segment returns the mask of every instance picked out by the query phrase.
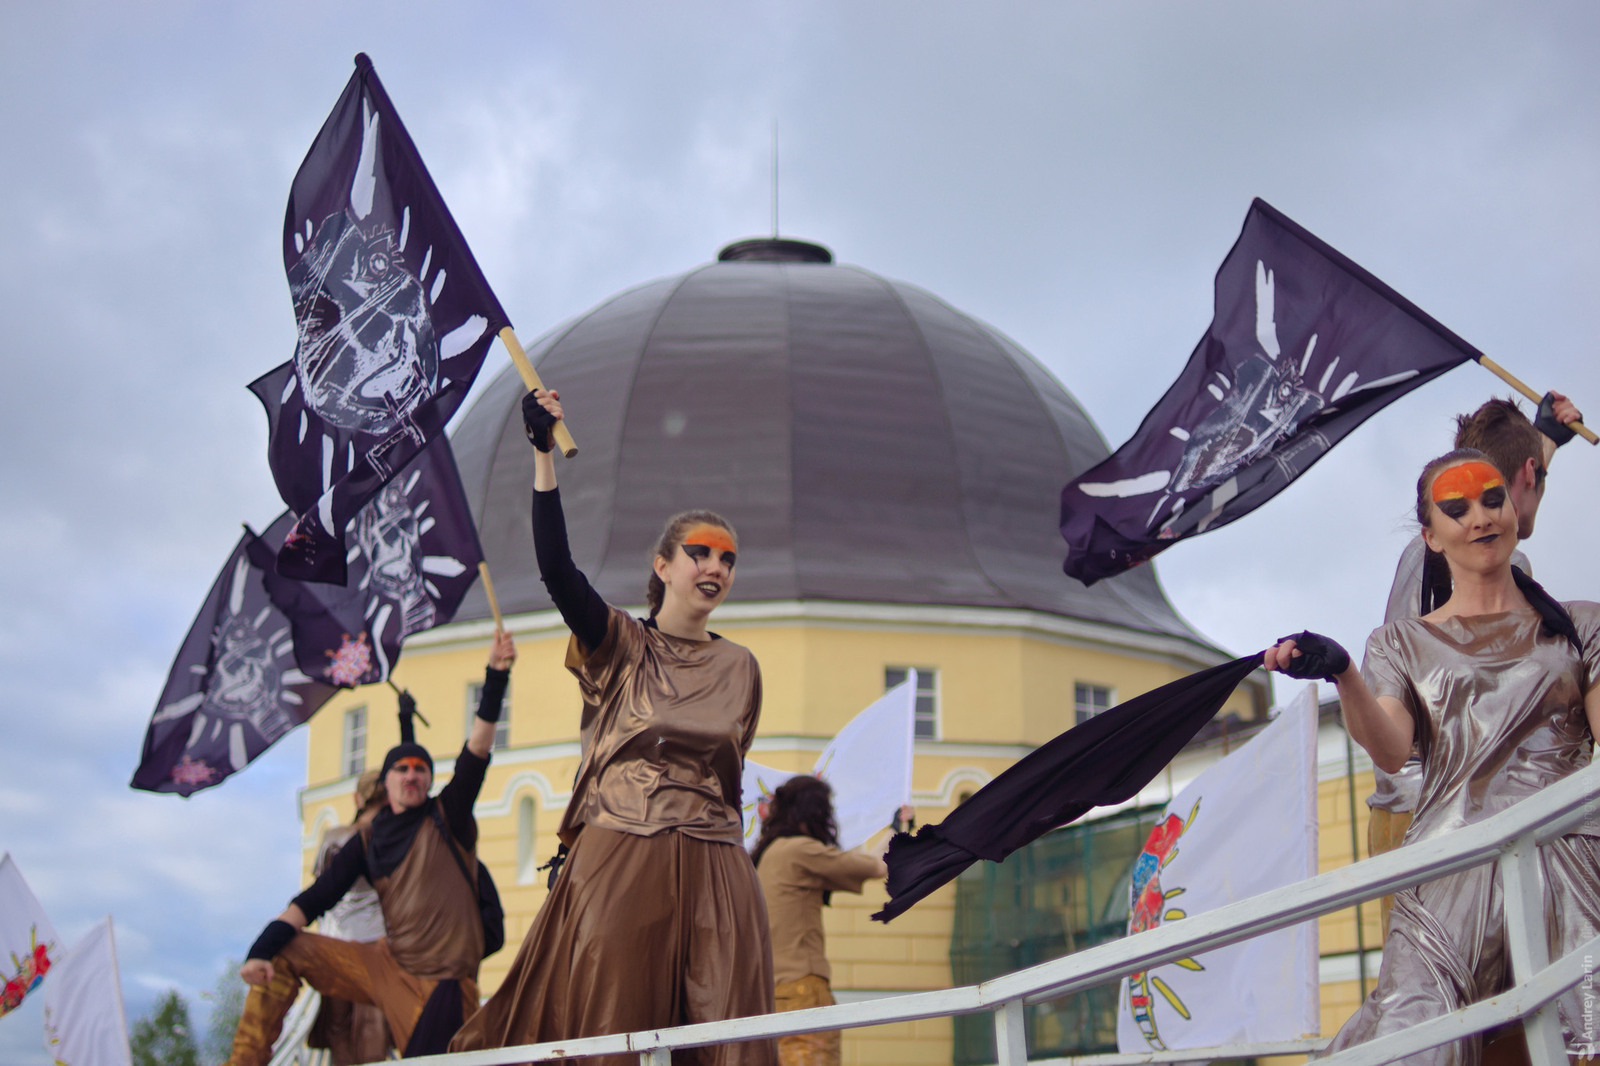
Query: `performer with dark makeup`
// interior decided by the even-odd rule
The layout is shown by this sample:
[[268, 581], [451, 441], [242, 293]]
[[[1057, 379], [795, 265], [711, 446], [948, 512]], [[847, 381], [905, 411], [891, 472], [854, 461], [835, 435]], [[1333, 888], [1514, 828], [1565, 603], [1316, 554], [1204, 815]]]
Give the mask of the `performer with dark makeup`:
[[[1569, 425], [1581, 421], [1581, 414], [1569, 398], [1553, 391], [1547, 394], [1532, 423], [1513, 400], [1491, 399], [1470, 414], [1457, 416], [1454, 446], [1482, 451], [1507, 479], [1507, 492], [1518, 516], [1518, 541], [1531, 537], [1546, 484], [1546, 474], [1557, 448], [1575, 435]], [[1389, 595], [1383, 622], [1421, 617], [1449, 598], [1449, 574], [1441, 556], [1429, 552], [1420, 533], [1403, 550]], [[1399, 845], [1409, 825], [1418, 799], [1421, 777], [1420, 761], [1414, 755], [1395, 775], [1375, 768], [1375, 791], [1366, 801], [1370, 810], [1368, 829], [1369, 855], [1381, 854]], [[1393, 897], [1382, 897], [1379, 920], [1386, 935]], [[1517, 550], [1510, 562], [1529, 576], [1534, 576], [1532, 564]]]
[[[239, 974], [251, 987], [235, 1036], [229, 1066], [265, 1066], [302, 979], [324, 994], [381, 1008], [396, 1046], [410, 1056], [443, 1052], [464, 1015], [477, 1005], [476, 975], [484, 952], [484, 935], [477, 895], [475, 849], [478, 830], [471, 810], [482, 785], [516, 647], [509, 634], [497, 630], [490, 653], [481, 702], [449, 783], [432, 800], [433, 758], [419, 743], [403, 742], [386, 753], [380, 775], [389, 802], [366, 829], [337, 852], [324, 870], [255, 941]], [[304, 932], [305, 926], [332, 908], [364, 875], [377, 890], [387, 934], [373, 943], [360, 943]]]
[[[1337, 643], [1308, 632], [1286, 639], [1265, 652], [1265, 666], [1298, 677], [1322, 676], [1335, 681], [1349, 733], [1383, 770], [1398, 771], [1416, 746], [1421, 754], [1421, 794], [1404, 843], [1426, 840], [1485, 819], [1587, 765], [1600, 724], [1600, 604], [1582, 601], [1560, 604], [1511, 564], [1520, 521], [1505, 475], [1480, 452], [1461, 448], [1428, 464], [1418, 482], [1417, 515], [1428, 548], [1444, 556], [1453, 590], [1442, 605], [1421, 617], [1394, 621], [1373, 632], [1360, 673]], [[1397, 892], [1376, 988], [1330, 1044], [1328, 1053], [1407, 1028], [1503, 990], [1509, 975], [1498, 867], [1491, 863]], [[1552, 954], [1570, 952], [1600, 932], [1600, 840], [1586, 827], [1540, 847]], [[1579, 988], [1557, 1001], [1569, 1055], [1590, 1054]], [[1476, 1037], [1442, 1046], [1407, 1061], [1472, 1066], [1481, 1061], [1481, 1040]]]
[[[764, 804], [759, 841], [753, 856], [767, 905], [774, 960], [775, 1006], [779, 1012], [834, 1004], [821, 913], [833, 890], [860, 894], [866, 881], [885, 878], [888, 870], [881, 856], [890, 839], [885, 836], [876, 851], [841, 851], [829, 784], [815, 776], [800, 775], [783, 782]], [[778, 1041], [779, 1066], [839, 1066], [841, 1051], [840, 1033], [835, 1030], [780, 1037]], [[900, 809], [899, 821], [910, 821], [911, 807]]]
[[[571, 560], [551, 452], [551, 429], [562, 416], [558, 395], [538, 388], [523, 400], [524, 421], [536, 454], [532, 525], [542, 579], [572, 633], [565, 665], [577, 677], [583, 700], [580, 765], [558, 836], [571, 849], [500, 990], [463, 1027], [450, 1049], [459, 1051], [659, 1028], [770, 1012], [773, 1008], [772, 957], [760, 887], [742, 840], [741, 763], [756, 733], [761, 697], [760, 671], [751, 652], [707, 630], [707, 621], [732, 586], [738, 541], [728, 521], [708, 511], [683, 512], [669, 521], [656, 547], [647, 589], [650, 617], [638, 620], [604, 602]], [[734, 1066], [768, 1066], [776, 1061], [772, 1040], [765, 1040], [680, 1051], [674, 1061]], [[583, 1060], [633, 1066], [636, 1054]]]

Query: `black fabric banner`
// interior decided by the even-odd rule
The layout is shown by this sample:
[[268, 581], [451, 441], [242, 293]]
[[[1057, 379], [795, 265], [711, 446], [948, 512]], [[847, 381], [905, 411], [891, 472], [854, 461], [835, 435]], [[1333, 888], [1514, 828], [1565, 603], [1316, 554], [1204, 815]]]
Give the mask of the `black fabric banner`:
[[1398, 397], [1481, 353], [1350, 260], [1259, 199], [1253, 202], [1240, 236], [1215, 276], [1213, 321], [1178, 378], [1121, 449], [1062, 489], [1060, 529], [1070, 548], [1063, 569], [1086, 585], [1144, 562], [1177, 541], [1228, 524], [1272, 498], [1367, 418]]
[[1120, 803], [1136, 796], [1209, 721], [1243, 679], [1263, 663], [1259, 652], [1179, 679], [1094, 716], [1028, 754], [955, 809], [943, 822], [922, 827], [916, 835], [897, 834], [887, 853], [889, 902], [871, 918], [888, 922], [983, 858], [997, 862], [1045, 833], [1077, 819], [1093, 807]]
[[295, 357], [250, 385], [269, 417], [269, 461], [280, 495], [300, 520], [279, 552], [279, 572], [298, 579], [344, 583], [344, 531], [357, 512], [442, 429], [467, 393], [495, 336], [508, 322], [366, 56], [356, 56], [356, 70], [317, 136], [293, 182], [285, 218], [283, 254], [297, 322]]
[[186, 795], [214, 785], [245, 766], [296, 725], [303, 723], [337, 690], [304, 674], [294, 662], [289, 620], [273, 606], [263, 586], [263, 571], [250, 563], [248, 549], [255, 536], [247, 531], [230, 555], [179, 650], [145, 736], [141, 762], [131, 782], [133, 788]]
[[448, 623], [477, 576], [483, 554], [447, 437], [439, 436], [354, 516], [346, 530], [348, 581], [344, 586], [299, 581], [274, 572], [274, 550], [294, 523], [292, 513], [282, 515], [250, 549], [252, 561], [266, 572], [265, 587], [274, 604], [291, 622], [295, 661], [304, 674], [332, 685], [350, 687], [386, 680], [399, 656], [403, 640], [411, 634]]

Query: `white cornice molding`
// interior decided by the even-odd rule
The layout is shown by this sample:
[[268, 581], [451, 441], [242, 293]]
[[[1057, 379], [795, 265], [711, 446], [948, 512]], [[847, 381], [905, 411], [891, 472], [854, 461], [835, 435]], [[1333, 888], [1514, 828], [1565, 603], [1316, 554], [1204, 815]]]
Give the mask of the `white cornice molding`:
[[[1033, 636], [1088, 649], [1120, 653], [1137, 652], [1188, 669], [1208, 667], [1226, 661], [1225, 653], [1192, 639], [1024, 609], [891, 604], [819, 600], [790, 600], [724, 603], [715, 616], [720, 623], [755, 627], [818, 624], [873, 630], [910, 628], [988, 636], [997, 632]], [[480, 646], [492, 636], [493, 624], [489, 619], [449, 624], [408, 637], [408, 650], [449, 650]], [[565, 625], [557, 611], [546, 610], [505, 617], [506, 628], [516, 636], [541, 637], [565, 633]], [[1264, 675], [1253, 674], [1244, 682], [1258, 688], [1266, 686]], [[643, 612], [642, 605], [628, 605], [624, 610]]]

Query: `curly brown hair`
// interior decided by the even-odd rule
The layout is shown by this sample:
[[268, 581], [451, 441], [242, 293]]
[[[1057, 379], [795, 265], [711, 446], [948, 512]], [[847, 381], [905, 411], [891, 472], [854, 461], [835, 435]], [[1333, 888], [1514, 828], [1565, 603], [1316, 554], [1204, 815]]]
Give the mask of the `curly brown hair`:
[[753, 856], [754, 863], [759, 865], [762, 856], [771, 843], [783, 837], [806, 836], [832, 846], [838, 846], [838, 829], [832, 802], [832, 787], [816, 776], [801, 775], [788, 779], [773, 792], [768, 811], [763, 820], [758, 844]]

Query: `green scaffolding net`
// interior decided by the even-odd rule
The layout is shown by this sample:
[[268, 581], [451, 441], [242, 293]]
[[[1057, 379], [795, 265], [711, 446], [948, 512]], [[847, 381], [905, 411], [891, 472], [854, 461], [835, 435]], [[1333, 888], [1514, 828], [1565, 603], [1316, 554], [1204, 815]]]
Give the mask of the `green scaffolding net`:
[[[1002, 863], [977, 862], [957, 879], [955, 914], [950, 955], [956, 985], [976, 983], [1125, 936], [1129, 911], [1129, 886], [1133, 864], [1162, 811], [1161, 807], [1149, 807], [1058, 830], [1015, 852]], [[1116, 1051], [1118, 986], [1111, 984], [1027, 1008], [1029, 1056], [1062, 1056]], [[978, 1066], [996, 1061], [992, 1019], [987, 1013], [955, 1017], [954, 1066]]]

